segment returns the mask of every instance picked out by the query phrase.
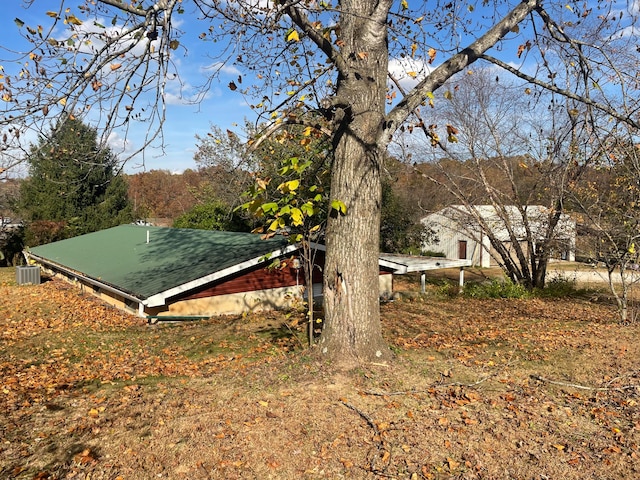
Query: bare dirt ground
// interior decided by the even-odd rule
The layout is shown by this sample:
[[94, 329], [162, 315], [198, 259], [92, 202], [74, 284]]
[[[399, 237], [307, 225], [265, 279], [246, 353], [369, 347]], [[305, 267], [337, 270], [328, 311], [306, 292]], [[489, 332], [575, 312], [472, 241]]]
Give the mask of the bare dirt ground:
[[[607, 303], [578, 299], [482, 300], [450, 299], [429, 294], [382, 305], [383, 331], [396, 356], [392, 365], [364, 367], [347, 373], [319, 363], [305, 345], [299, 315], [276, 314], [218, 318], [209, 321], [151, 326], [104, 306], [61, 283], [50, 281], [38, 286], [15, 286], [12, 270], [0, 269], [0, 479], [27, 479], [335, 479], [640, 479], [640, 341], [640, 325], [618, 325], [614, 309]], [[409, 279], [397, 283], [397, 288], [414, 289], [418, 286]]]

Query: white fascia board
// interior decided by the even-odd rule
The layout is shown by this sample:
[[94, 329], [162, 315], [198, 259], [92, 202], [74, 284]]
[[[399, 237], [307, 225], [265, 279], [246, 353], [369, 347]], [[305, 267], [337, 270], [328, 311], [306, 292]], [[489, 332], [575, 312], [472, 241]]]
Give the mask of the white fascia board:
[[412, 272], [441, 269], [461, 267], [468, 267], [472, 266], [472, 260], [457, 260], [445, 259], [443, 260], [439, 260], [432, 263], [424, 263], [416, 265], [411, 265], [407, 266], [406, 273]]
[[408, 272], [407, 265], [402, 264], [380, 258], [379, 259], [379, 266], [385, 267], [391, 269], [395, 273], [399, 274], [403, 274]]
[[165, 305], [167, 299], [201, 286], [237, 273], [262, 263], [266, 262], [265, 257], [272, 258], [277, 258], [299, 249], [299, 245], [295, 244], [283, 248], [232, 266], [222, 270], [158, 293], [149, 297], [141, 302], [148, 307], [155, 307]]

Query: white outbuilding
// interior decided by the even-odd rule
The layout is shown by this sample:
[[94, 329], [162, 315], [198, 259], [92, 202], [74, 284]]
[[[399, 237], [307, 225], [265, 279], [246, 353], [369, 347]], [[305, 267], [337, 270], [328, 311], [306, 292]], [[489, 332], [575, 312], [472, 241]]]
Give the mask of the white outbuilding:
[[[513, 252], [512, 238], [521, 243], [525, 252], [527, 252], [526, 238], [531, 238], [535, 241], [541, 242], [547, 237], [552, 212], [546, 206], [534, 205], [521, 207], [513, 206], [495, 207], [491, 205], [476, 205], [469, 207], [461, 205], [452, 205], [425, 217], [420, 221], [433, 232], [422, 246], [423, 253], [432, 254], [443, 254], [446, 258], [470, 260], [473, 266], [488, 267], [497, 265], [497, 254], [490, 241], [490, 234], [506, 246], [507, 250]], [[576, 222], [567, 214], [562, 213], [548, 243], [552, 249], [552, 258], [575, 261]], [[527, 230], [532, 234], [527, 236]]]

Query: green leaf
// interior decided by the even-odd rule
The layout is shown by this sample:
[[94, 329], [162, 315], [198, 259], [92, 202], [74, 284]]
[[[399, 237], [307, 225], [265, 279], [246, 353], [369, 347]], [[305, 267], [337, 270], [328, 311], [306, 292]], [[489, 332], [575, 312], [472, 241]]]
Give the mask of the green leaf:
[[302, 205], [301, 204], [301, 209], [304, 214], [308, 216], [313, 216], [314, 212], [314, 207], [312, 203], [311, 202], [307, 202]]
[[261, 206], [261, 210], [266, 213], [278, 211], [278, 204], [274, 202], [268, 202], [270, 203], [266, 203]]
[[337, 211], [339, 214], [346, 215], [347, 209], [346, 205], [341, 201], [339, 200], [332, 200], [331, 203], [331, 208]]

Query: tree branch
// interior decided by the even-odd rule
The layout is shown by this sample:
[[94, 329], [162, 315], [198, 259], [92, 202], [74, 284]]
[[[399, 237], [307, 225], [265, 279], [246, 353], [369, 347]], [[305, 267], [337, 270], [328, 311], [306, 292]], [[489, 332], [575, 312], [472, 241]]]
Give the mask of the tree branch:
[[386, 116], [386, 126], [383, 132], [384, 137], [382, 141], [386, 142], [413, 111], [421, 105], [430, 93], [438, 89], [450, 78], [480, 58], [485, 51], [492, 47], [521, 22], [533, 11], [538, 7], [538, 0], [524, 0], [500, 21], [481, 37], [466, 48], [454, 55], [435, 69], [424, 79], [397, 105]]
[[568, 98], [593, 107], [603, 112], [608, 114], [617, 119], [636, 128], [640, 128], [640, 123], [633, 121], [628, 115], [623, 112], [619, 112], [608, 106], [587, 98], [578, 95], [565, 89], [560, 88], [555, 85], [542, 81], [516, 69], [508, 64], [498, 59], [483, 53], [480, 58], [501, 67], [516, 76], [533, 84]]
[[640, 387], [640, 385], [629, 385], [618, 387], [595, 387], [587, 386], [579, 384], [550, 380], [538, 375], [533, 374], [529, 377], [540, 382], [554, 385], [568, 387], [577, 389], [595, 391], [607, 391], [636, 389]]
[[294, 5], [287, 5], [284, 10], [285, 12], [297, 26], [301, 28], [310, 39], [334, 64], [340, 73], [346, 73], [346, 64], [339, 51], [335, 49], [331, 43], [318, 29], [313, 26], [306, 15], [298, 8]]
[[[134, 7], [132, 3], [125, 3], [119, 0], [99, 0], [99, 2], [116, 8], [131, 14], [139, 16], [147, 16], [147, 10], [139, 8]], [[166, 4], [166, 0], [164, 3]]]

